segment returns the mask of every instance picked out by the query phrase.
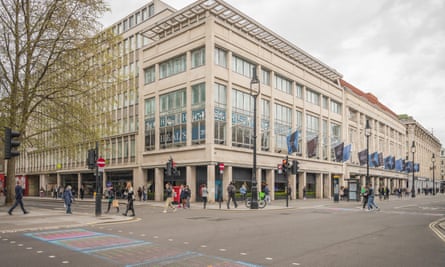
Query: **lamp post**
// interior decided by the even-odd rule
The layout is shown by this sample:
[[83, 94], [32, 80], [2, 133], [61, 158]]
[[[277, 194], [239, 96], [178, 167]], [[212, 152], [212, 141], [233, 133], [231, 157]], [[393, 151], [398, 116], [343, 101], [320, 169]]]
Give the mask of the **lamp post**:
[[432, 172], [433, 178], [432, 176], [433, 180], [433, 197], [436, 193], [435, 184], [435, 159], [436, 161], [435, 156], [435, 155], [433, 152], [432, 156], [432, 160], [431, 158], [432, 164]]
[[414, 155], [416, 151], [415, 142], [413, 141], [412, 143], [411, 150], [413, 158], [412, 165], [413, 166], [412, 169], [412, 189], [411, 191], [412, 195], [411, 193], [412, 198], [415, 198], [416, 195], [415, 190], [415, 178], [414, 161]]
[[370, 182], [369, 173], [369, 138], [371, 134], [371, 129], [369, 124], [369, 120], [366, 120], [365, 133], [366, 139], [367, 157], [367, 161], [366, 178], [366, 184], [367, 186]]
[[[252, 199], [250, 207], [252, 209], [258, 209], [258, 197], [257, 180], [256, 176], [257, 164], [257, 98], [260, 93], [260, 82], [257, 76], [256, 69], [255, 65], [252, 70], [253, 71], [252, 75], [252, 79], [250, 83], [250, 92], [253, 97], [253, 154], [253, 162], [251, 188]], [[258, 88], [255, 92], [253, 89], [254, 86], [257, 86]]]

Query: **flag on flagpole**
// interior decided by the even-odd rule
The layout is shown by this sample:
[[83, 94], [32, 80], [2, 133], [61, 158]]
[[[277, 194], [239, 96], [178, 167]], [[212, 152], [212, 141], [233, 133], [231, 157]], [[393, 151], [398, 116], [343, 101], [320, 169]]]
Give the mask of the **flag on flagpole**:
[[299, 133], [300, 132], [296, 131], [295, 132], [287, 136], [287, 138], [288, 154], [299, 151], [298, 150], [298, 143]]
[[335, 155], [336, 162], [341, 162], [343, 159], [344, 146], [344, 142], [341, 143], [334, 147]]
[[350, 160], [351, 152], [352, 148], [352, 144], [348, 144], [350, 145], [345, 146], [343, 152], [343, 162]]

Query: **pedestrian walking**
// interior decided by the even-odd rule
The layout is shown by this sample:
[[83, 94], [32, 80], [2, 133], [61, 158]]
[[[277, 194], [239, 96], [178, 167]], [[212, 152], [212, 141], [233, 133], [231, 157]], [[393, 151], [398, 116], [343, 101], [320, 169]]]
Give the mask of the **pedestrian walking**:
[[131, 182], [127, 182], [126, 190], [127, 198], [127, 204], [125, 213], [121, 214], [127, 217], [128, 211], [132, 210], [132, 215], [129, 216], [135, 216], [134, 205], [133, 203], [135, 199], [135, 195], [133, 188], [131, 184]]
[[368, 187], [368, 209], [369, 211], [374, 209], [376, 210], [380, 210], [378, 206], [377, 206], [374, 201], [375, 195], [374, 187], [373, 189], [371, 182]]
[[170, 183], [166, 183], [165, 188], [166, 197], [165, 206], [163, 212], [163, 213], [167, 213], [168, 208], [169, 208], [173, 209], [173, 213], [174, 211], [175, 213], [176, 209], [172, 204], [174, 192], [171, 187]]
[[270, 194], [270, 190], [267, 183], [266, 183], [264, 188], [265, 198], [264, 200], [268, 203], [272, 202], [271, 201]]
[[365, 210], [366, 205], [367, 207], [368, 199], [368, 185], [364, 185], [366, 186], [362, 187], [361, 191], [361, 195], [363, 199], [361, 200], [363, 200], [363, 204], [362, 209]]
[[141, 201], [142, 201], [142, 188], [140, 185], [138, 188], [137, 194], [138, 192], [138, 200]]
[[238, 205], [237, 205], [235, 197], [236, 192], [236, 188], [232, 181], [230, 182], [227, 188], [228, 195], [227, 208], [228, 209], [230, 209], [230, 202], [232, 199], [235, 207], [236, 209]]
[[80, 199], [83, 200], [85, 192], [85, 187], [82, 183], [80, 190]]
[[288, 184], [287, 192], [287, 196], [291, 201], [292, 199], [292, 189], [291, 184]]
[[304, 185], [303, 190], [303, 199], [306, 200], [306, 188]]
[[72, 187], [69, 185], [67, 185], [63, 193], [62, 198], [64, 199], [64, 203], [66, 208], [66, 213], [68, 214], [72, 214], [71, 207], [71, 205], [73, 201]]
[[206, 209], [207, 201], [208, 191], [206, 185], [207, 184], [203, 184], [201, 188], [201, 196], [203, 200], [203, 208]]
[[143, 199], [144, 203], [147, 199], [147, 190], [144, 184], [142, 188]]
[[247, 200], [246, 199], [247, 190], [247, 186], [246, 183], [243, 183], [241, 187], [240, 188], [240, 194], [243, 201]]
[[13, 206], [8, 210], [8, 214], [11, 215], [12, 215], [12, 211], [18, 206], [19, 204], [24, 214], [30, 213], [29, 212], [25, 210], [23, 202], [23, 189], [19, 180], [17, 183], [15, 187], [15, 202]]
[[117, 211], [115, 212], [119, 213], [119, 204], [117, 199], [116, 198], [116, 193], [114, 190], [113, 186], [111, 185], [107, 190], [108, 204], [107, 211], [104, 213], [109, 213], [111, 206], [114, 207], [116, 207]]
[[186, 194], [185, 203], [186, 204], [188, 209], [190, 209], [190, 200], [192, 196], [192, 190], [190, 190], [190, 186], [189, 185], [185, 185], [185, 190]]

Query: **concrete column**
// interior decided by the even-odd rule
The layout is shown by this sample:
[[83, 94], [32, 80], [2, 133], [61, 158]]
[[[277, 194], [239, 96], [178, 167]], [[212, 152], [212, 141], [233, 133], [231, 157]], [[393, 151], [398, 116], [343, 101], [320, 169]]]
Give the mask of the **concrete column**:
[[331, 199], [329, 198], [333, 197], [331, 195], [331, 182], [329, 174], [321, 174], [323, 182], [323, 198]]
[[223, 200], [227, 200], [228, 198], [228, 194], [227, 190], [226, 190], [229, 184], [232, 180], [232, 166], [225, 166], [225, 168], [222, 179], [222, 192]]
[[144, 178], [143, 171], [141, 167], [138, 167], [133, 169], [133, 186], [135, 189], [135, 190], [144, 184], [145, 179]]
[[324, 198], [323, 197], [323, 184], [322, 175], [321, 173], [317, 173], [316, 176], [316, 186], [315, 191], [316, 189], [315, 195], [316, 193], [315, 198], [320, 199]]
[[302, 172], [304, 173], [300, 173], [299, 178], [299, 199], [303, 199], [303, 188], [307, 187], [306, 186], [306, 172]]
[[215, 167], [217, 167], [213, 164], [209, 164], [211, 165], [207, 165], [207, 179], [208, 197], [208, 201], [209, 203], [213, 203], [215, 200], [215, 195], [216, 191], [215, 186]]
[[196, 167], [192, 166], [186, 166], [186, 184], [190, 186], [189, 187], [191, 191], [191, 195], [190, 202], [194, 202], [196, 201], [196, 197], [199, 192], [193, 192], [194, 189], [196, 189]]
[[155, 195], [154, 197], [155, 201], [163, 201], [164, 193], [164, 168], [160, 167], [162, 168], [155, 168]]
[[[266, 183], [267, 183], [269, 187], [271, 200], [273, 200], [275, 199], [274, 188], [275, 180], [275, 176], [273, 170], [266, 170]], [[256, 180], [260, 182], [257, 182], [259, 192], [263, 190], [261, 183], [261, 174], [261, 169], [258, 168], [257, 170], [259, 170], [259, 174], [257, 171], [257, 178], [260, 178]]]

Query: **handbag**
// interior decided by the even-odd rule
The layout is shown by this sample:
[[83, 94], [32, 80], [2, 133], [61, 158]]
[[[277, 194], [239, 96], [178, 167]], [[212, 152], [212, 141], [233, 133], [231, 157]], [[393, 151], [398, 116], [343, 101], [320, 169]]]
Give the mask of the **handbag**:
[[116, 199], [112, 201], [112, 207], [119, 207], [119, 201]]

